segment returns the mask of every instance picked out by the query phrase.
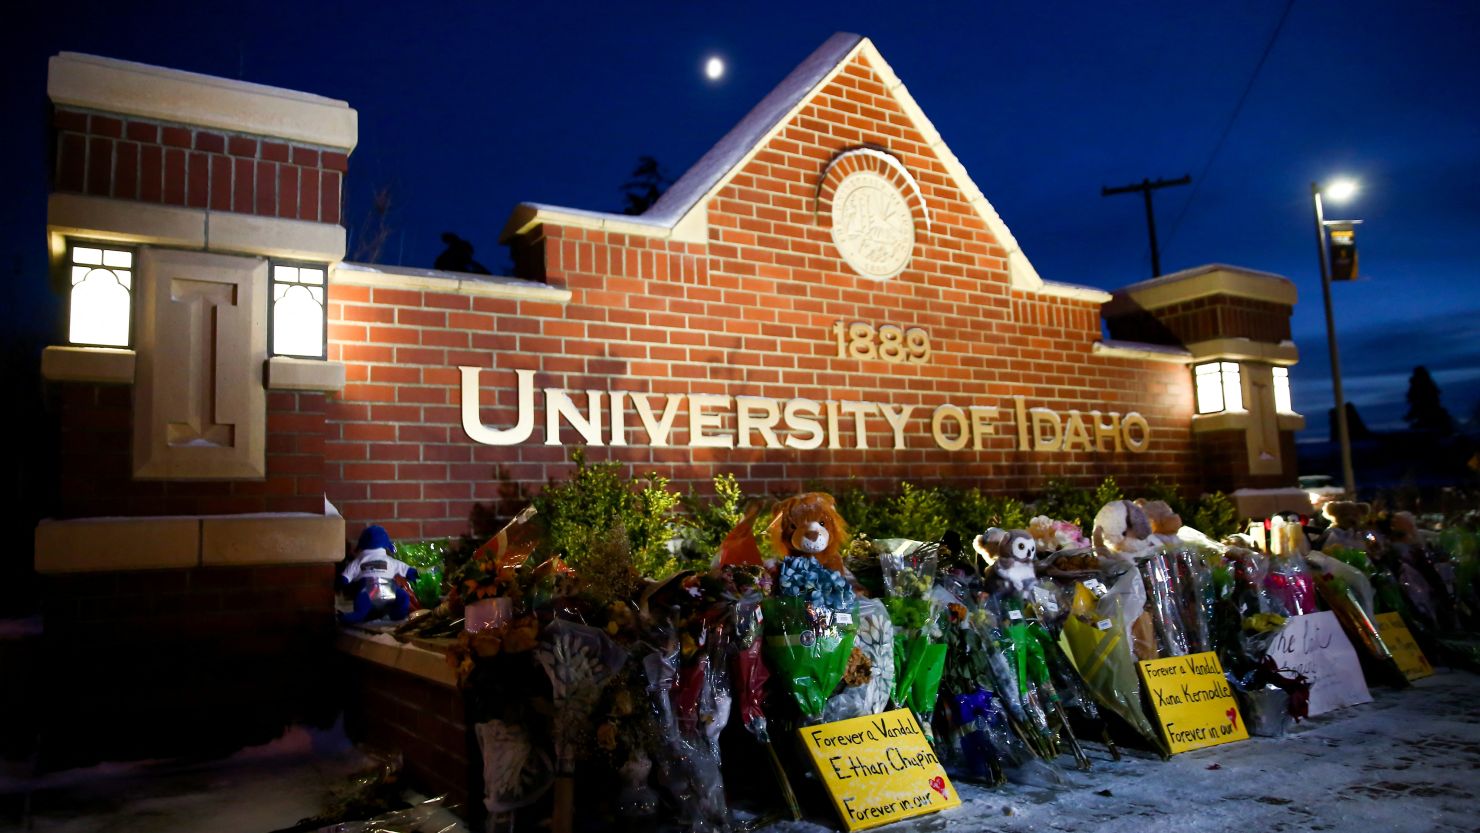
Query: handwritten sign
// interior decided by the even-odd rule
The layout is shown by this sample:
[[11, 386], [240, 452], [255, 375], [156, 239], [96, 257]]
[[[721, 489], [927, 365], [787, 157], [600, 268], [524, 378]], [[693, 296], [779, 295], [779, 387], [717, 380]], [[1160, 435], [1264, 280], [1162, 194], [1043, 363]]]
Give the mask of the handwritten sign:
[[961, 805], [961, 801], [913, 714], [907, 708], [804, 728], [798, 731], [848, 831], [860, 830]]
[[1173, 754], [1248, 739], [1248, 734], [1230, 687], [1215, 653], [1207, 652], [1193, 655], [1142, 661], [1138, 664], [1162, 732]]
[[1290, 618], [1277, 634], [1267, 653], [1281, 670], [1297, 671], [1310, 681], [1309, 715], [1314, 716], [1345, 707], [1372, 701], [1356, 654], [1333, 612], [1324, 611]]
[[1381, 637], [1393, 655], [1400, 669], [1410, 681], [1434, 675], [1434, 670], [1399, 614], [1395, 611], [1376, 615], [1375, 620]]

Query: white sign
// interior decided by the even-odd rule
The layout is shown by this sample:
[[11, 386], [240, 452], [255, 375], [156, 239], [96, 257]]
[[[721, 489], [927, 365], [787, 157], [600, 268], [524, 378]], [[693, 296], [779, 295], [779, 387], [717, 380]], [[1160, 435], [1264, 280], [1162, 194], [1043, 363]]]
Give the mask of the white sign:
[[1276, 635], [1268, 653], [1282, 671], [1297, 671], [1310, 681], [1309, 715], [1314, 716], [1345, 707], [1372, 701], [1356, 654], [1333, 612], [1324, 611], [1291, 618]]

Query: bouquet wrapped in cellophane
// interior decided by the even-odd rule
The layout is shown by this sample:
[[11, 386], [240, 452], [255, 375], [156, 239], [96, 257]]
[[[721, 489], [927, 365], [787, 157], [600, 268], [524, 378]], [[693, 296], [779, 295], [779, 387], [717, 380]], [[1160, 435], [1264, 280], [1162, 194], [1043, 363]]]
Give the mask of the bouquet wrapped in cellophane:
[[941, 621], [944, 605], [936, 595], [934, 582], [939, 556], [938, 545], [907, 541], [880, 541], [877, 546], [888, 547], [878, 556], [887, 595], [884, 601], [894, 630], [894, 683], [891, 701], [897, 707], [909, 707], [914, 713], [928, 737], [947, 652]]
[[783, 681], [806, 722], [821, 722], [828, 699], [846, 672], [857, 629], [857, 605], [851, 585], [841, 575], [808, 556], [791, 556], [782, 561], [776, 594], [762, 603], [766, 630], [764, 655], [775, 676]]

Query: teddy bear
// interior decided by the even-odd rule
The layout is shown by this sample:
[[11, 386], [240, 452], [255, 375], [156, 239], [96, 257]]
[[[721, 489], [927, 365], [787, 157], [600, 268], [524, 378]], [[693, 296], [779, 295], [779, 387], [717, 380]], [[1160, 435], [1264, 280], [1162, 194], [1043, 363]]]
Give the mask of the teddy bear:
[[1371, 510], [1370, 504], [1364, 502], [1346, 501], [1330, 501], [1323, 506], [1322, 513], [1332, 524], [1321, 541], [1320, 548], [1324, 551], [1333, 546], [1340, 546], [1367, 551], [1367, 541], [1362, 533], [1363, 528]]
[[845, 570], [840, 553], [847, 533], [846, 525], [836, 508], [834, 498], [826, 493], [814, 492], [784, 499], [775, 506], [773, 520], [766, 532], [779, 556], [804, 556], [814, 559], [829, 569], [841, 573]]
[[991, 569], [987, 585], [994, 596], [1009, 593], [1020, 597], [1028, 595], [1036, 583], [1035, 559], [1037, 546], [1034, 537], [1026, 530], [1007, 530], [994, 527], [973, 539], [973, 547]]
[[342, 614], [342, 620], [347, 623], [360, 623], [379, 615], [389, 620], [403, 620], [410, 614], [413, 598], [409, 587], [417, 578], [416, 569], [394, 557], [395, 546], [385, 529], [377, 524], [364, 529], [357, 542], [354, 556], [337, 581], [342, 590], [355, 582], [359, 582], [353, 612]]
[[1178, 532], [1183, 525], [1179, 514], [1175, 513], [1167, 503], [1159, 500], [1149, 501], [1142, 499], [1135, 502], [1142, 510], [1150, 525], [1151, 531], [1150, 540], [1160, 543], [1174, 544], [1179, 542]]
[[1136, 556], [1149, 551], [1156, 544], [1151, 539], [1153, 529], [1145, 511], [1131, 500], [1117, 500], [1104, 505], [1095, 516], [1093, 527], [1093, 543], [1097, 553], [1102, 557], [1124, 562], [1133, 560]]

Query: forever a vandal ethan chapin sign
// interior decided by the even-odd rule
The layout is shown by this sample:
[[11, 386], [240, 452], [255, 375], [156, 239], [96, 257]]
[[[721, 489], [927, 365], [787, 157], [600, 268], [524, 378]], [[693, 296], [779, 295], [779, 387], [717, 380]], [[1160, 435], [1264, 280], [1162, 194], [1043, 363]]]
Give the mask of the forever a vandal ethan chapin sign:
[[[623, 390], [583, 390], [584, 408], [568, 391], [550, 388], [541, 389], [543, 416], [538, 412], [533, 370], [516, 370], [518, 419], [507, 428], [486, 425], [481, 418], [481, 367], [461, 366], [461, 415], [464, 432], [477, 443], [500, 446], [524, 444], [535, 437], [537, 424], [542, 424], [544, 445], [562, 445], [561, 427], [567, 424], [587, 446], [669, 446], [681, 413], [686, 414], [688, 448], [867, 449], [870, 430], [888, 428], [894, 451], [908, 448], [907, 426], [912, 419], [928, 418], [921, 406], [862, 401], [826, 401], [701, 393], [657, 395]], [[1043, 407], [1029, 407], [1024, 396], [1014, 396], [1006, 407], [943, 403], [928, 412], [933, 443], [943, 450], [984, 449], [1000, 427], [1020, 451], [1145, 452], [1150, 445], [1151, 428], [1142, 414], [1070, 410], [1063, 414]]]
[[900, 709], [882, 714], [860, 717], [799, 729], [799, 735], [848, 831], [868, 828], [961, 805], [960, 799], [911, 711]]

